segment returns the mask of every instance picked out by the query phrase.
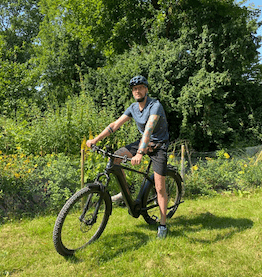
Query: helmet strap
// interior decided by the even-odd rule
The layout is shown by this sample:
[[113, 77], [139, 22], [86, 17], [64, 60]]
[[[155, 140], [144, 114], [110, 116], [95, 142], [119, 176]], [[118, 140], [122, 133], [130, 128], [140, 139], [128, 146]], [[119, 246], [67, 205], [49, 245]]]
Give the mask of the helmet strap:
[[144, 97], [137, 99], [136, 98], [136, 102], [143, 102], [148, 94], [147, 92]]

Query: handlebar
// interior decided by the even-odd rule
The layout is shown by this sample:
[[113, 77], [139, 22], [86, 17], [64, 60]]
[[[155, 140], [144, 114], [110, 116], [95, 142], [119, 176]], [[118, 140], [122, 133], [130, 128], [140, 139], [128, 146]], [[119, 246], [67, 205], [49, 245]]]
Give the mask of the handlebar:
[[108, 150], [105, 150], [98, 146], [94, 145], [91, 146], [92, 151], [102, 154], [105, 156], [113, 158], [118, 158], [122, 159], [125, 164], [127, 161], [131, 161], [131, 158], [128, 158], [127, 155], [123, 156], [120, 156], [112, 153]]

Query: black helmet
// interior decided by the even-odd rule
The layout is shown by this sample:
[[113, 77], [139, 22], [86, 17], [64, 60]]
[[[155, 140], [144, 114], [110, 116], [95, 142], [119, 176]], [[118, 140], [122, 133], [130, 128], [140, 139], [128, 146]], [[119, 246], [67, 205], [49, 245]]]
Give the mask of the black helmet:
[[144, 84], [147, 88], [148, 86], [148, 82], [146, 78], [142, 76], [137, 76], [133, 77], [130, 81], [129, 86], [130, 84], [130, 88], [132, 88], [132, 87], [137, 85]]

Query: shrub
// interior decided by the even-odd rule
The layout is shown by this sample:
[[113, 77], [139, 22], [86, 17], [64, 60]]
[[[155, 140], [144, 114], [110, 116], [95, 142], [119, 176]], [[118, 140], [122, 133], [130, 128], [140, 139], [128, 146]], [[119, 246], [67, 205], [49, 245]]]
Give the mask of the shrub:
[[5, 155], [1, 153], [0, 156], [0, 211], [2, 218], [9, 217], [27, 215], [31, 215], [59, 210], [65, 202], [76, 190], [80, 188], [80, 162], [71, 159], [63, 154], [56, 155], [54, 154], [43, 156], [45, 157], [20, 154]]
[[[49, 110], [42, 115], [38, 110], [34, 110], [27, 121], [22, 117], [15, 121], [11, 119], [0, 118], [1, 127], [0, 140], [0, 149], [7, 154], [13, 154], [17, 153], [17, 147], [22, 149], [23, 153], [30, 154], [40, 155], [55, 153], [63, 153], [71, 155], [78, 155], [80, 152], [81, 141], [86, 137], [100, 133], [107, 125], [116, 119], [114, 110], [103, 108], [99, 109], [95, 108], [92, 99], [86, 95], [82, 95], [68, 100], [65, 107]], [[104, 142], [117, 148], [119, 144], [125, 144], [134, 140], [138, 133], [134, 121], [126, 124]]]
[[262, 165], [261, 161], [255, 162], [255, 158], [231, 158], [229, 154], [223, 150], [217, 152], [217, 158], [206, 158], [206, 161], [201, 160], [194, 166], [192, 174], [186, 174], [186, 196], [199, 195], [212, 195], [223, 191], [238, 191], [249, 190], [253, 188], [262, 186]]

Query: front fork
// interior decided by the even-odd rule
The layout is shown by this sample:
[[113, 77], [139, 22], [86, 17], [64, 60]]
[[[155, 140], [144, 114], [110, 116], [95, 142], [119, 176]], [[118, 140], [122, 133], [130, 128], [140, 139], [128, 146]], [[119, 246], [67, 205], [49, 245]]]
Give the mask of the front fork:
[[93, 193], [89, 195], [87, 200], [83, 209], [83, 211], [80, 217], [79, 218], [80, 222], [82, 222], [86, 225], [94, 225], [92, 224], [96, 223], [98, 211], [102, 201], [102, 195], [100, 195], [100, 197], [96, 204], [95, 209], [93, 213], [91, 218], [87, 220], [86, 221], [85, 216], [89, 208], [90, 204], [92, 204], [91, 200], [93, 195]]

